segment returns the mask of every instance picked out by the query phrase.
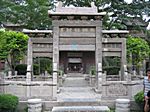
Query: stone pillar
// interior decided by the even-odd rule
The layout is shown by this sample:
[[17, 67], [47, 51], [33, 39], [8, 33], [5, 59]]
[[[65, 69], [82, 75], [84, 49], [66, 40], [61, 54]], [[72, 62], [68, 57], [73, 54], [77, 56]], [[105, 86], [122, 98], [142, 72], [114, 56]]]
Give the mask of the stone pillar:
[[28, 99], [31, 95], [30, 96], [31, 92], [30, 94], [31, 91], [30, 89], [31, 89], [29, 85], [30, 83], [31, 85], [31, 73], [32, 73], [31, 69], [31, 65], [28, 65], [27, 67], [26, 80], [27, 88], [26, 93], [27, 91], [27, 95]]
[[124, 69], [124, 64], [125, 66], [127, 62], [126, 61], [126, 39], [124, 38], [122, 42], [121, 52], [122, 50], [121, 55], [121, 80], [124, 80], [124, 74], [125, 70]]
[[12, 76], [12, 71], [8, 71], [8, 78], [10, 78], [11, 80]]
[[119, 71], [119, 81], [121, 81], [121, 71]]
[[0, 93], [4, 93], [4, 85], [3, 87], [4, 83], [4, 72], [0, 72]]
[[116, 99], [116, 107], [115, 112], [130, 112], [130, 100], [128, 99]]
[[42, 100], [40, 99], [29, 99], [28, 102], [28, 112], [42, 112]]
[[102, 74], [102, 69], [101, 71], [99, 66], [102, 66], [102, 21], [98, 20], [99, 21], [98, 24], [100, 25], [96, 26], [96, 44], [95, 55], [95, 59], [96, 63], [95, 61], [96, 67], [96, 72], [97, 70], [96, 75], [96, 90], [99, 90], [100, 89], [99, 84], [101, 80], [102, 82], [102, 79], [100, 78]]
[[129, 81], [130, 83], [131, 79], [131, 75], [127, 72], [127, 67], [128, 66], [124, 65], [124, 79], [125, 81]]
[[102, 78], [103, 83], [105, 83], [106, 82], [107, 72], [108, 71], [104, 71]]
[[59, 63], [59, 27], [57, 26], [55, 26], [54, 22], [55, 24], [55, 20], [53, 20], [54, 24], [53, 22], [53, 100], [56, 100], [57, 99], [56, 94], [57, 96], [57, 82], [58, 84], [57, 80], [58, 76], [56, 75], [58, 75]]
[[[31, 77], [33, 73], [32, 74], [33, 70], [33, 55], [32, 44], [31, 39], [30, 37], [28, 41], [28, 45], [27, 58], [27, 67], [28, 65], [27, 70], [27, 72], [30, 72], [30, 75], [29, 73], [27, 74], [26, 75], [27, 80], [29, 81], [30, 80], [31, 82]], [[30, 68], [30, 70], [28, 69]], [[29, 68], [28, 68], [28, 67], [29, 67]]]
[[102, 74], [103, 76], [102, 71], [102, 63], [98, 63], [98, 68], [97, 66], [98, 70], [98, 79], [97, 83], [99, 83], [97, 85], [96, 92], [102, 92], [102, 76], [103, 78]]

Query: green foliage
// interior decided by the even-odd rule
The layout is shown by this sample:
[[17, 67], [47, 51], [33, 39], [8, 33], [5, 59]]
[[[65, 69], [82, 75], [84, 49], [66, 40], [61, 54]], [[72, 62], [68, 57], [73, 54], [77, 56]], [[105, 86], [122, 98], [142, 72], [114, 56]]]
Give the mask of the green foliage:
[[145, 92], [141, 91], [137, 93], [134, 97], [136, 103], [143, 103], [144, 99], [144, 93]]
[[119, 74], [120, 68], [121, 67], [115, 66], [110, 66], [106, 67], [103, 67], [103, 71], [106, 71], [108, 75], [115, 75]]
[[19, 100], [18, 102], [18, 97], [8, 94], [0, 94], [0, 112], [16, 112], [17, 107]]
[[18, 64], [15, 69], [16, 72], [17, 70], [18, 74], [19, 75], [26, 75], [27, 67], [27, 65], [25, 64]]
[[[143, 39], [138, 37], [134, 38], [135, 37], [128, 36], [127, 41], [127, 55], [128, 63], [132, 63], [130, 62], [133, 61], [135, 65], [139, 65], [143, 60], [149, 56], [150, 52], [150, 48], [147, 42], [148, 41], [146, 41]], [[132, 53], [132, 57], [133, 57], [131, 61], [130, 53], [131, 55]]]
[[33, 64], [33, 74], [35, 75], [39, 75], [39, 65], [37, 64]]
[[107, 71], [107, 74], [110, 75], [117, 75], [119, 72], [121, 64], [121, 59], [119, 57], [107, 56], [109, 57], [104, 57], [103, 60], [103, 71]]
[[[26, 75], [27, 69], [27, 64], [18, 64], [15, 69], [17, 72], [18, 70], [18, 75]], [[39, 65], [37, 64], [33, 64], [33, 74], [35, 75], [39, 75]]]
[[93, 65], [90, 70], [90, 74], [92, 75], [96, 75], [96, 69]]
[[35, 58], [34, 61], [34, 63], [38, 65], [40, 68], [39, 67], [40, 71], [39, 69], [40, 73], [40, 74], [46, 72], [44, 71], [48, 71], [49, 74], [52, 74], [52, 60], [48, 58]]
[[0, 3], [0, 21], [3, 23], [7, 23], [20, 24], [29, 29], [46, 29], [50, 28], [51, 24], [51, 21], [49, 17], [48, 16], [48, 9], [53, 9], [54, 7], [54, 1], [52, 0], [19, 0], [1, 0]]
[[[103, 11], [107, 13], [103, 20], [103, 24], [105, 29], [127, 29], [127, 26], [124, 24], [122, 24], [123, 20], [126, 19], [133, 17], [141, 17], [139, 18], [143, 19], [143, 15], [145, 15], [149, 16], [150, 14], [150, 2], [145, 0], [136, 0], [132, 2], [129, 4], [124, 0], [62, 0], [67, 6], [72, 5], [82, 7], [89, 7], [91, 2], [94, 2], [97, 7], [99, 12], [103, 12]], [[111, 17], [110, 18], [109, 13], [111, 13]]]
[[10, 31], [0, 31], [0, 41], [1, 39], [0, 44], [0, 59], [3, 59], [7, 60], [8, 64], [12, 71], [13, 70], [14, 70], [16, 65], [16, 61], [17, 62], [23, 58], [26, 52], [27, 48], [28, 36], [20, 32]]

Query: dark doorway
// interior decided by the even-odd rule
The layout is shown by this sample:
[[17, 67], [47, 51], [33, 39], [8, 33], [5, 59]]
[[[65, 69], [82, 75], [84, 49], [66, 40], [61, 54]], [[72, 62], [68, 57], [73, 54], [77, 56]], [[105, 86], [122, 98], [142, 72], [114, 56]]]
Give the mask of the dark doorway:
[[78, 72], [76, 73], [82, 72], [82, 64], [80, 63], [69, 63], [68, 66], [68, 72]]

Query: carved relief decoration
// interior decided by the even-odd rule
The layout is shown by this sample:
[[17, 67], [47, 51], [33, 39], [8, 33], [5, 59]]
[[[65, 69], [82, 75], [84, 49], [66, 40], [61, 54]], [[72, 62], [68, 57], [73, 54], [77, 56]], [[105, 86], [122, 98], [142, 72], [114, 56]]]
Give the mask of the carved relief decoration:
[[109, 96], [127, 96], [127, 87], [122, 84], [110, 84], [107, 88], [106, 94]]
[[103, 42], [103, 48], [121, 48], [122, 46], [121, 45], [123, 44], [119, 43], [106, 43], [104, 44]]
[[88, 33], [95, 33], [96, 32], [95, 28], [60, 28], [60, 33], [65, 32], [74, 32], [81, 33], [79, 32]]

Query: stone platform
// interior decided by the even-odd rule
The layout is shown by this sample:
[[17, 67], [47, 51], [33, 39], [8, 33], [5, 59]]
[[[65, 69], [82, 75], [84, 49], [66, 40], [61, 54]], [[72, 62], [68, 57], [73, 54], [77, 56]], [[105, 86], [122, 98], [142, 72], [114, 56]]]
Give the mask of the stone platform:
[[110, 109], [106, 106], [68, 106], [64, 107], [54, 107], [52, 110], [52, 112], [108, 112], [109, 110]]

